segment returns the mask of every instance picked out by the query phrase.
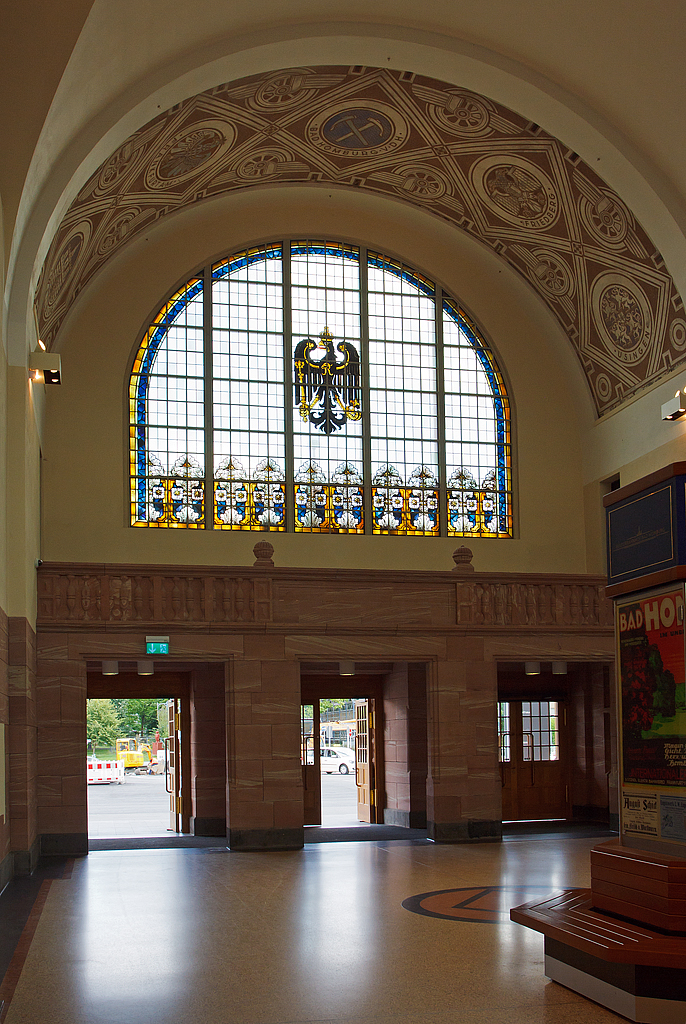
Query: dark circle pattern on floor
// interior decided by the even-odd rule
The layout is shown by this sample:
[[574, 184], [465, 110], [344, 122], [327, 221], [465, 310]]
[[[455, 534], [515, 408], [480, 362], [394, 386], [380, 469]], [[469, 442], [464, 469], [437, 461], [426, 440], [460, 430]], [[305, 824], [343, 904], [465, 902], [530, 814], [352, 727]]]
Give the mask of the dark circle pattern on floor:
[[476, 922], [497, 924], [509, 921], [509, 910], [545, 894], [555, 895], [551, 888], [526, 885], [518, 886], [514, 885], [496, 886], [475, 886], [441, 890], [424, 893], [409, 897], [402, 902], [403, 908], [417, 914], [430, 917], [462, 922]]

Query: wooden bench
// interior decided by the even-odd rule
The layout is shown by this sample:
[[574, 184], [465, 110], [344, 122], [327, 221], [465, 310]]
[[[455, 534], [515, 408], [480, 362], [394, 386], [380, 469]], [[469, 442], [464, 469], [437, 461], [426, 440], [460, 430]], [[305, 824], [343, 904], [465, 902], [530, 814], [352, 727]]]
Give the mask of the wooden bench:
[[594, 909], [592, 892], [588, 889], [569, 889], [512, 909], [509, 914], [513, 921], [540, 932], [545, 936], [545, 973], [547, 977], [633, 1020], [645, 1024], [683, 1024], [686, 1020], [686, 936], [668, 935], [646, 926]]

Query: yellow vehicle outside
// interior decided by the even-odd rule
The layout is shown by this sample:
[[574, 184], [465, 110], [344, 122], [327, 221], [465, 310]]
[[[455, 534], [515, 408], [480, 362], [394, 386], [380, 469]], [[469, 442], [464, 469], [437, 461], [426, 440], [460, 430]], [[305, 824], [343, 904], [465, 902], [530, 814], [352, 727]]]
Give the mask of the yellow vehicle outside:
[[116, 760], [123, 760], [125, 769], [142, 767], [146, 763], [150, 761], [152, 754], [150, 745], [132, 737], [130, 738], [121, 738], [116, 740]]

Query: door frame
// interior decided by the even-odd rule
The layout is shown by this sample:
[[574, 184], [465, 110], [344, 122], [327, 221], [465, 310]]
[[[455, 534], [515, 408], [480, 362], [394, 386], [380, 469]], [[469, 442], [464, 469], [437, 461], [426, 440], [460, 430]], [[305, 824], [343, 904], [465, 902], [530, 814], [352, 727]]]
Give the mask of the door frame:
[[101, 672], [88, 669], [86, 698], [149, 698], [161, 700], [165, 698], [176, 698], [180, 700], [181, 754], [181, 779], [180, 794], [181, 812], [180, 816], [181, 832], [176, 834], [190, 834], [190, 828], [192, 793], [191, 782], [190, 673], [186, 671], [176, 671], [172, 670], [150, 676], [140, 676], [136, 673], [124, 671], [115, 676], [103, 676]]
[[[370, 736], [370, 750], [373, 750], [374, 764], [373, 812], [371, 824], [383, 823], [385, 802], [384, 727], [383, 700], [383, 675], [362, 674], [351, 676], [314, 674], [301, 677], [301, 705], [313, 704], [321, 699], [331, 698], [366, 699], [373, 703], [374, 710], [373, 741]], [[321, 774], [317, 763], [320, 818], [321, 823]]]
[[[559, 764], [560, 786], [564, 788], [564, 792], [560, 794], [560, 802], [564, 809], [564, 815], [554, 816], [567, 820], [572, 819], [571, 806], [571, 789], [569, 773], [568, 702], [554, 695], [539, 694], [534, 697], [522, 696], [498, 696], [496, 712], [500, 721], [500, 705], [504, 703], [509, 704], [509, 748], [510, 760], [501, 761], [499, 748], [499, 765], [502, 789], [505, 790], [506, 771], [510, 773], [510, 786], [514, 786], [514, 795], [515, 806], [519, 803], [518, 794], [519, 784], [522, 780], [524, 771], [530, 771], [533, 777], [537, 765]], [[523, 739], [521, 705], [525, 702], [544, 703], [554, 701], [558, 704], [559, 732], [559, 757], [558, 762], [529, 760], [523, 758]], [[522, 814], [520, 807], [516, 806], [518, 817], [505, 817], [503, 812], [503, 820], [519, 821], [548, 820], [548, 816], [538, 819]], [[514, 705], [518, 705], [518, 712], [513, 715], [512, 710]]]

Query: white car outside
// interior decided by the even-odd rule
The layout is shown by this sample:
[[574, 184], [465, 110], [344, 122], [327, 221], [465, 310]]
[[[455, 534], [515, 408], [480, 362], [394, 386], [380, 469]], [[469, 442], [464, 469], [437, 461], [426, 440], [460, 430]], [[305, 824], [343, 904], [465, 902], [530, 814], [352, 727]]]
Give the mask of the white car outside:
[[330, 774], [338, 772], [339, 774], [346, 775], [355, 772], [355, 753], [348, 748], [342, 747], [331, 747], [325, 746], [320, 748], [320, 772]]

